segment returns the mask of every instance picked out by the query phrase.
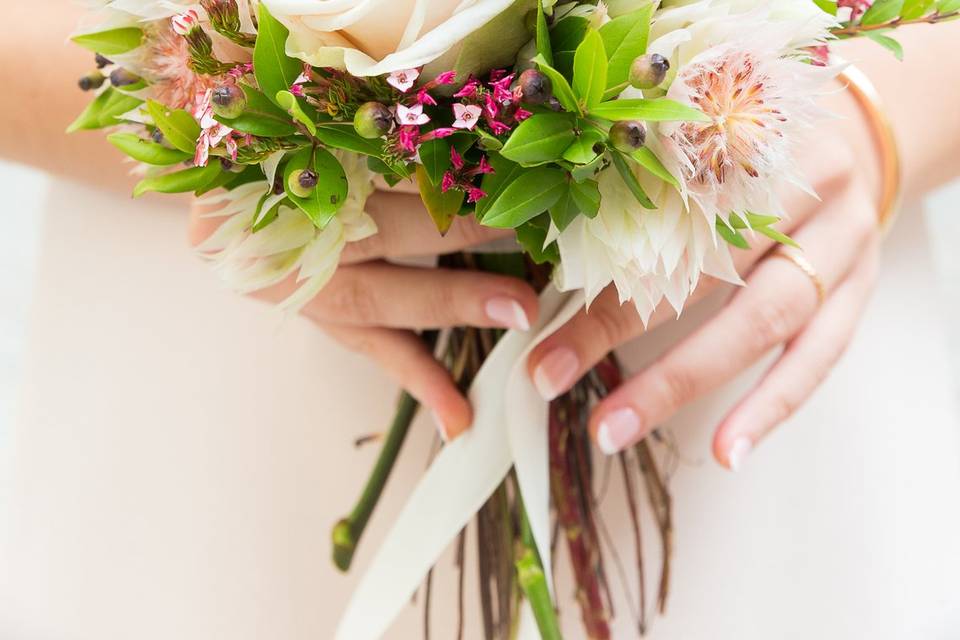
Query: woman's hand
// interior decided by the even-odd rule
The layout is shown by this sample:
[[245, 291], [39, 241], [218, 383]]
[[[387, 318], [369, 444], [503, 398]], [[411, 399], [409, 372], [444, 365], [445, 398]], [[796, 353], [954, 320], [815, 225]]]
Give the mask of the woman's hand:
[[[802, 253], [777, 247], [758, 234], [749, 251], [735, 250], [738, 270], [747, 282], [717, 315], [599, 403], [590, 419], [591, 432], [600, 449], [610, 455], [638, 442], [686, 404], [731, 380], [774, 348], [785, 345], [783, 353], [759, 383], [733, 409], [716, 430], [713, 447], [717, 461], [735, 470], [748, 452], [775, 427], [802, 405], [831, 370], [851, 339], [876, 278], [880, 235], [875, 204], [877, 190], [854, 159], [865, 142], [848, 120], [821, 133], [800, 164], [822, 202], [797, 192], [783, 200], [792, 217], [783, 228], [805, 249]], [[645, 331], [633, 305], [620, 306], [615, 290], [610, 289], [532, 352], [528, 362], [529, 372], [542, 396], [550, 399], [564, 392], [610, 351]], [[791, 251], [814, 268], [815, 275], [777, 252]], [[659, 308], [650, 324], [654, 325], [669, 319], [673, 310]], [[690, 304], [713, 290], [717, 283], [702, 283]]]
[[[301, 312], [319, 325], [328, 334], [347, 347], [371, 357], [434, 414], [443, 437], [453, 439], [472, 424], [472, 409], [447, 372], [413, 330], [465, 326], [528, 329], [538, 314], [538, 297], [531, 287], [521, 280], [493, 274], [395, 265], [385, 260], [452, 252], [493, 240], [509, 233], [481, 227], [470, 218], [458, 218], [446, 236], [439, 236], [418, 196], [397, 192], [377, 192], [368, 199], [367, 210], [377, 223], [380, 232], [364, 240], [347, 245], [341, 257], [341, 266], [326, 287]], [[190, 241], [198, 245], [216, 229], [220, 220], [202, 217], [195, 207], [192, 217]], [[255, 297], [278, 303], [294, 292], [296, 285], [292, 278], [282, 284], [256, 292]]]

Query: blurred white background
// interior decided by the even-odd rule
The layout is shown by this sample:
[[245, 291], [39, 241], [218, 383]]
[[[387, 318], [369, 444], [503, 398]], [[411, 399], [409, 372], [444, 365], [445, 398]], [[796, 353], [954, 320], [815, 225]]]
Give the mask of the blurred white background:
[[[22, 365], [22, 349], [27, 331], [34, 266], [38, 250], [37, 241], [46, 191], [50, 186], [50, 178], [42, 173], [16, 164], [0, 161], [0, 193], [4, 194], [6, 203], [5, 222], [0, 238], [0, 291], [4, 297], [0, 309], [0, 448], [15, 410], [16, 392]], [[931, 300], [929, 309], [917, 309], [916, 313], [945, 313], [947, 327], [960, 327], [960, 253], [956, 244], [960, 234], [960, 182], [931, 195], [926, 206], [926, 220], [938, 269], [943, 296], [938, 300]], [[960, 329], [951, 333], [953, 361], [960, 371]], [[891, 327], [891, 330], [910, 331], [910, 327]], [[960, 385], [956, 393], [960, 400]]]

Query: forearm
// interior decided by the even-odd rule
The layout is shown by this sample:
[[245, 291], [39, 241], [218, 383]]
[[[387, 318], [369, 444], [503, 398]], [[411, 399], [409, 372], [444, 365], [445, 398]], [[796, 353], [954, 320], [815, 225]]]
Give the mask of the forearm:
[[77, 80], [94, 69], [93, 56], [70, 44], [67, 39], [85, 10], [71, 2], [57, 1], [55, 10], [44, 12], [43, 19], [38, 19], [36, 5], [15, 0], [0, 0], [7, 24], [17, 26], [6, 31], [0, 43], [0, 86], [4, 87], [8, 103], [0, 122], [0, 156], [60, 174], [110, 187], [129, 189], [134, 180], [125, 173], [121, 154], [96, 133], [83, 132], [68, 136], [63, 132], [93, 96], [77, 89]]
[[855, 64], [870, 77], [880, 91], [887, 111], [898, 134], [904, 166], [904, 193], [909, 197], [915, 197], [953, 178], [960, 176], [960, 40], [960, 21], [933, 26], [921, 25], [904, 28], [892, 34], [905, 46], [904, 62], [897, 62], [890, 53], [873, 42], [861, 40], [840, 43], [834, 47], [836, 51]]

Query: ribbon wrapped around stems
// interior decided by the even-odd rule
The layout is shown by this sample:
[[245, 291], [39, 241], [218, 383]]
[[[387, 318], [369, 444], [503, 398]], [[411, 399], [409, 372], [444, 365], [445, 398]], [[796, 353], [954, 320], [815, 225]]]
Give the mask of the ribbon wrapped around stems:
[[[548, 430], [549, 404], [541, 398], [527, 375], [526, 358], [533, 349], [585, 306], [582, 292], [562, 293], [550, 284], [540, 297], [540, 320], [529, 332], [509, 331], [497, 344], [474, 379], [469, 395], [476, 416], [471, 430], [443, 448], [420, 481], [380, 547], [354, 593], [336, 632], [335, 640], [375, 640], [381, 638], [402, 608], [406, 606], [431, 567], [497, 488], [509, 472], [514, 467], [528, 519], [548, 582], [552, 586]], [[522, 612], [519, 638], [539, 637], [528, 611]]]

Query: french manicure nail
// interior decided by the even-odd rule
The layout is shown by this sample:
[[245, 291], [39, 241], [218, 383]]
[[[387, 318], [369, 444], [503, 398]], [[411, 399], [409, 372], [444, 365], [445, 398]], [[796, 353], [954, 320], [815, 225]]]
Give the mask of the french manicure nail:
[[733, 443], [730, 448], [727, 456], [729, 467], [734, 472], [739, 471], [742, 466], [743, 462], [752, 449], [753, 445], [752, 441], [746, 437], [738, 437]]
[[432, 416], [442, 440], [445, 444], [450, 441], [448, 429], [438, 413], [435, 410], [431, 412]]
[[487, 301], [485, 307], [485, 311], [488, 317], [495, 322], [507, 328], [528, 331], [531, 327], [525, 311], [521, 305], [515, 300], [505, 297], [494, 297]]
[[641, 424], [638, 414], [631, 408], [627, 407], [619, 409], [608, 414], [601, 420], [597, 433], [597, 443], [601, 451], [608, 456], [618, 453], [638, 439], [641, 434]]
[[546, 355], [541, 361], [534, 371], [533, 380], [535, 387], [544, 400], [551, 401], [570, 388], [576, 381], [579, 368], [579, 360], [576, 354], [572, 349], [565, 347], [559, 347]]

